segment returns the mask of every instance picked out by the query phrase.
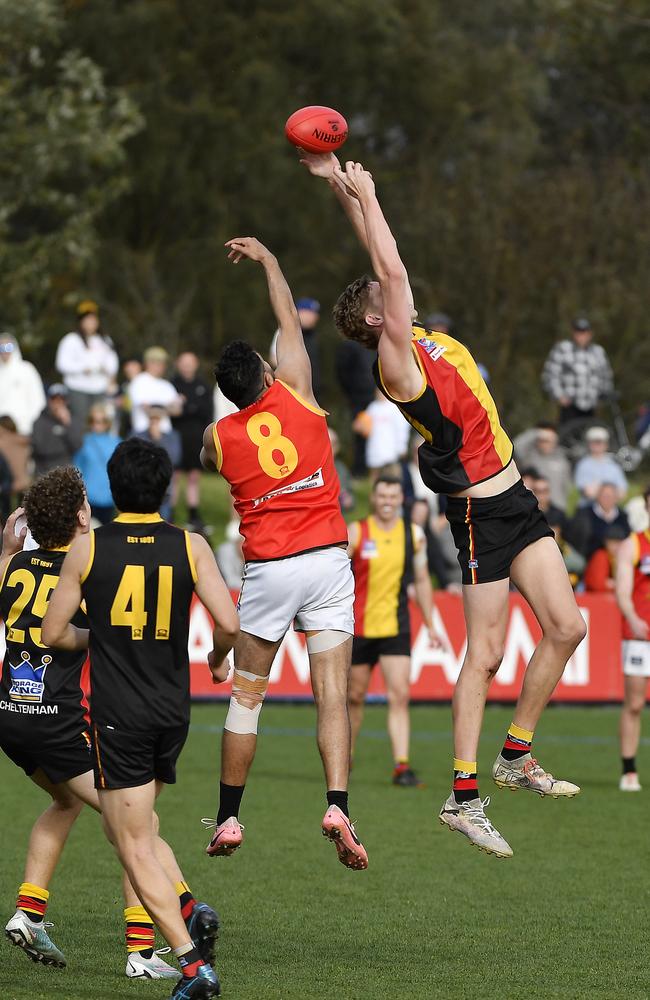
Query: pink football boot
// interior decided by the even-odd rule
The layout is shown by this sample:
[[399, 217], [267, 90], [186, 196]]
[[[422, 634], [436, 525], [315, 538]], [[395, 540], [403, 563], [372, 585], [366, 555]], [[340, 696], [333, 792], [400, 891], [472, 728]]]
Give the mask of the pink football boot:
[[243, 832], [244, 828], [235, 817], [230, 817], [218, 826], [215, 821], [210, 819], [203, 819], [202, 823], [206, 826], [212, 826], [216, 827], [215, 831], [209, 844], [206, 848], [206, 853], [210, 856], [222, 856], [229, 857], [241, 846], [243, 839]]
[[353, 825], [340, 808], [336, 805], [330, 805], [322, 821], [322, 834], [334, 843], [341, 863], [352, 870], [365, 870], [368, 866], [368, 856], [363, 846], [357, 836]]

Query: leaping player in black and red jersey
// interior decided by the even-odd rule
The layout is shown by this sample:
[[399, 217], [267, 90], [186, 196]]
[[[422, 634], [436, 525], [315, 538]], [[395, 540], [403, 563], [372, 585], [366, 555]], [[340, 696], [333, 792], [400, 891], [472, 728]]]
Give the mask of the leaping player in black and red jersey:
[[454, 788], [440, 811], [440, 821], [489, 853], [508, 858], [513, 851], [485, 815], [477, 784], [477, 750], [488, 688], [501, 663], [508, 617], [508, 595], [510, 579], [527, 599], [542, 628], [542, 637], [529, 663], [512, 724], [493, 767], [493, 777], [498, 786], [531, 790], [541, 795], [574, 797], [580, 790], [577, 785], [556, 779], [542, 768], [530, 751], [534, 728], [568, 661], [586, 632], [557, 544], [533, 494], [524, 487], [512, 456], [512, 445], [500, 423], [495, 404], [469, 351], [450, 336], [430, 331], [417, 323], [408, 276], [376, 196], [372, 176], [358, 163], [348, 162], [344, 172], [333, 154], [303, 154], [301, 161], [311, 173], [328, 180], [362, 244], [368, 249], [376, 278], [358, 278], [341, 294], [333, 313], [341, 334], [379, 353], [374, 368], [376, 384], [426, 440], [419, 450], [420, 471], [430, 490], [448, 495], [447, 515], [455, 538], [462, 572], [468, 649], [454, 694]]
[[239, 410], [205, 429], [202, 457], [205, 467], [217, 469], [229, 484], [244, 541], [245, 568], [238, 605], [241, 633], [236, 645], [232, 696], [223, 734], [220, 797], [215, 833], [206, 851], [210, 855], [230, 855], [243, 841], [237, 814], [256, 748], [258, 719], [267, 688], [271, 664], [291, 623], [306, 634], [313, 690], [318, 712], [318, 744], [325, 771], [328, 807], [322, 822], [322, 833], [335, 843], [340, 861], [349, 869], [364, 870], [369, 862], [348, 815], [350, 739], [347, 693], [353, 631], [354, 584], [347, 550], [347, 530], [340, 511], [338, 478], [334, 465], [325, 412], [318, 405], [312, 390], [311, 368], [292, 294], [274, 255], [254, 238], [239, 238], [227, 243], [234, 264], [244, 257], [262, 264], [279, 330], [276, 372], [247, 344], [238, 340], [225, 347], [215, 371], [217, 385]]

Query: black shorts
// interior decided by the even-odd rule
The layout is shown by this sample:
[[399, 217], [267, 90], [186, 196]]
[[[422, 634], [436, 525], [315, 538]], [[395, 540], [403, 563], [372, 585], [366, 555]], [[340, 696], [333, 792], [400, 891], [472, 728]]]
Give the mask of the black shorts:
[[156, 779], [170, 785], [176, 782], [176, 763], [186, 741], [189, 725], [187, 724], [166, 729], [141, 732], [132, 732], [102, 724], [93, 724], [92, 731], [94, 776], [96, 789], [118, 789], [142, 786]]
[[462, 582], [466, 585], [492, 582], [509, 578], [511, 565], [516, 556], [525, 548], [544, 537], [554, 537], [545, 516], [539, 508], [536, 497], [520, 481], [506, 491], [493, 497], [479, 498], [448, 497], [446, 513], [458, 552], [458, 559], [462, 572]]
[[410, 656], [411, 650], [411, 638], [409, 632], [383, 638], [368, 638], [361, 636], [354, 636], [352, 650], [352, 665], [367, 665], [374, 666], [382, 655], [405, 656]]
[[0, 737], [0, 747], [7, 756], [30, 777], [40, 768], [53, 784], [59, 784], [92, 770], [91, 742], [88, 732], [84, 730], [77, 738], [64, 743], [41, 747], [21, 745]]

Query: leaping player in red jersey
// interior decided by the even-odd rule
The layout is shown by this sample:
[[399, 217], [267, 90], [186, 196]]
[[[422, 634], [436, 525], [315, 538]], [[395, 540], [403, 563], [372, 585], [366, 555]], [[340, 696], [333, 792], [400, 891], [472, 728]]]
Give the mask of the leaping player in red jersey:
[[358, 163], [348, 162], [344, 172], [333, 154], [303, 154], [302, 162], [312, 174], [327, 178], [362, 244], [368, 249], [376, 278], [359, 278], [342, 293], [333, 313], [342, 334], [379, 353], [374, 369], [376, 384], [426, 440], [419, 450], [420, 471], [430, 490], [448, 495], [447, 513], [458, 550], [462, 574], [468, 648], [453, 698], [454, 740], [454, 772], [452, 793], [441, 808], [440, 821], [489, 853], [508, 858], [513, 851], [484, 813], [489, 800], [478, 797], [477, 751], [488, 688], [501, 663], [508, 619], [508, 595], [510, 579], [527, 599], [542, 628], [542, 637], [529, 663], [512, 724], [492, 770], [497, 786], [526, 789], [541, 795], [574, 797], [580, 790], [577, 785], [556, 779], [542, 768], [530, 751], [534, 729], [569, 659], [586, 632], [559, 549], [533, 494], [524, 487], [512, 457], [512, 444], [501, 426], [495, 404], [470, 353], [457, 340], [417, 324], [408, 276], [376, 196], [372, 176]]
[[229, 856], [243, 841], [237, 814], [256, 748], [258, 720], [267, 687], [272, 662], [291, 623], [306, 634], [313, 690], [318, 712], [318, 744], [325, 772], [328, 805], [321, 832], [335, 843], [340, 861], [349, 869], [366, 869], [369, 859], [349, 819], [347, 793], [350, 761], [350, 725], [346, 700], [353, 631], [354, 583], [347, 551], [347, 530], [339, 508], [339, 489], [324, 411], [318, 405], [312, 391], [312, 373], [292, 295], [275, 256], [254, 238], [237, 238], [226, 243], [234, 264], [244, 257], [262, 264], [266, 275], [271, 303], [279, 328], [276, 373], [251, 346], [238, 340], [225, 347], [215, 370], [217, 385], [239, 410], [208, 427], [204, 433], [202, 457], [204, 467], [217, 469], [229, 484], [240, 523], [245, 564], [238, 605], [241, 633], [236, 645], [232, 695], [223, 733], [220, 796], [215, 832], [206, 853]]

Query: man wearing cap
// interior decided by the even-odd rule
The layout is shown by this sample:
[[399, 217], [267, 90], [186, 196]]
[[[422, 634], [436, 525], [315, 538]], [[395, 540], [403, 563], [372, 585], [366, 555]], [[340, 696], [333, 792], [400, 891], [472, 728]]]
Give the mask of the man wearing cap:
[[32, 454], [34, 461], [34, 472], [37, 477], [55, 468], [72, 463], [73, 456], [79, 449], [83, 441], [83, 427], [81, 421], [72, 414], [68, 405], [69, 390], [63, 383], [54, 383], [47, 389], [47, 405], [34, 424], [32, 435]]
[[118, 358], [111, 342], [100, 333], [98, 305], [90, 300], [84, 300], [77, 306], [77, 328], [64, 336], [58, 345], [55, 364], [69, 392], [68, 401], [71, 412], [84, 424], [93, 403], [103, 402], [113, 385], [119, 366]]
[[621, 467], [608, 450], [610, 437], [607, 429], [599, 426], [589, 428], [585, 436], [589, 453], [579, 460], [575, 468], [574, 476], [576, 485], [581, 495], [580, 505], [585, 506], [595, 499], [602, 484], [607, 483], [617, 488], [617, 500], [622, 500], [627, 493], [628, 485], [626, 477]]
[[128, 387], [128, 393], [131, 403], [131, 419], [133, 433], [139, 435], [148, 430], [151, 407], [160, 408], [164, 411], [160, 421], [160, 433], [165, 434], [172, 430], [170, 416], [178, 416], [182, 411], [182, 399], [173, 385], [165, 378], [169, 357], [167, 351], [158, 345], [146, 349], [143, 356], [144, 370], [133, 378]]
[[558, 403], [560, 408], [559, 419], [561, 423], [594, 416], [598, 402], [613, 391], [613, 374], [609, 360], [603, 346], [594, 343], [590, 321], [582, 315], [572, 321], [572, 337], [558, 342], [549, 353], [542, 372], [542, 384], [550, 396]]

